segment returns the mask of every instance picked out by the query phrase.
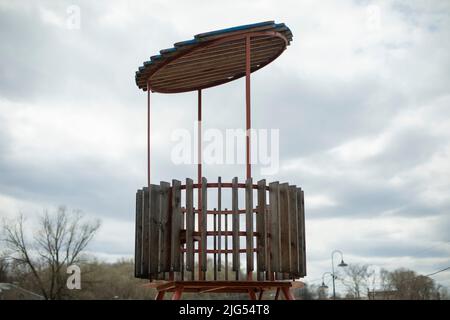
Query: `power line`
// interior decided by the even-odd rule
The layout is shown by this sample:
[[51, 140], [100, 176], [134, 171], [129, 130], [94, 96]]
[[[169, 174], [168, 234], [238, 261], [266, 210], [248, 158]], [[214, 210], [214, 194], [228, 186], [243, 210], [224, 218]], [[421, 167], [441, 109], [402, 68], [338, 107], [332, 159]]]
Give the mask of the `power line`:
[[450, 269], [450, 266], [447, 267], [441, 270], [425, 275], [426, 276], [432, 276], [442, 272], [446, 271]]
[[430, 250], [443, 245], [447, 245], [450, 244], [450, 240], [445, 240], [431, 246], [413, 253], [412, 255], [417, 255], [421, 253], [426, 252]]
[[417, 278], [421, 276], [428, 277], [435, 275], [448, 270], [450, 269], [450, 266], [449, 266], [445, 268], [434, 272], [426, 275], [420, 275], [420, 274], [414, 277], [404, 280], [402, 281], [405, 282], [413, 281], [417, 280]]

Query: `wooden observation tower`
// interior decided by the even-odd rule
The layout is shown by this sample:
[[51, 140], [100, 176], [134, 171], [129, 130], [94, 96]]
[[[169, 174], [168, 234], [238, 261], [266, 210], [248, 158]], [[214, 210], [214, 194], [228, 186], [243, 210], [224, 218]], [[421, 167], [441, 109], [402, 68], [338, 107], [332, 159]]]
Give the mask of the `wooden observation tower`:
[[[180, 299], [183, 292], [243, 292], [249, 294], [250, 299], [262, 298], [264, 291], [276, 290], [276, 300], [282, 292], [286, 299], [294, 299], [289, 289], [302, 283], [296, 280], [306, 276], [304, 208], [304, 195], [302, 189], [288, 183], [253, 181], [251, 171], [250, 150], [251, 108], [250, 87], [251, 73], [261, 69], [282, 54], [292, 40], [292, 33], [286, 25], [269, 21], [198, 34], [193, 39], [176, 43], [173, 48], [161, 50], [159, 55], [152, 56], [136, 73], [136, 85], [148, 94], [148, 185], [136, 192], [135, 276], [150, 280], [150, 284], [158, 290], [157, 299], [163, 299], [166, 292], [174, 292], [172, 299]], [[245, 76], [246, 106], [246, 176], [223, 182], [220, 177], [212, 183], [202, 176], [201, 149], [202, 90], [235, 80]], [[188, 178], [184, 181], [163, 182], [152, 184], [150, 178], [150, 141], [151, 93], [180, 93], [194, 90], [198, 92], [198, 175], [196, 179]], [[239, 192], [243, 188], [245, 196], [245, 207], [239, 207]], [[231, 203], [226, 203], [222, 193], [231, 191]], [[213, 192], [217, 195], [212, 202], [207, 196]]]

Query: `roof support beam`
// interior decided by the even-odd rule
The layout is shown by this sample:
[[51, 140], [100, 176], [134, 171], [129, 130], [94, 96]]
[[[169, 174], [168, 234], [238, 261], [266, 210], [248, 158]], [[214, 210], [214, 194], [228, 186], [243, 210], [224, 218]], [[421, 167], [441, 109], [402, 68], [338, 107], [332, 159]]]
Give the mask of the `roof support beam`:
[[251, 66], [251, 49], [250, 36], [246, 36], [246, 67], [245, 65], [246, 70], [246, 178], [249, 179], [251, 178], [251, 159], [250, 150], [251, 136], [250, 132], [251, 128], [251, 105], [250, 88]]
[[[198, 132], [197, 137], [197, 159], [198, 163], [197, 168], [197, 174], [198, 184], [199, 188], [197, 189], [198, 195], [198, 201], [197, 205], [198, 209], [198, 231], [200, 232], [202, 224], [202, 219], [205, 218], [206, 220], [206, 215], [203, 215], [202, 200], [201, 190], [202, 176], [202, 129], [201, 125], [202, 119], [202, 92], [201, 88], [198, 92], [198, 109], [197, 128]], [[203, 280], [204, 277], [202, 269], [202, 262], [200, 258], [203, 247], [202, 241], [198, 241], [198, 249], [199, 255], [198, 264], [199, 280]], [[206, 212], [207, 208], [204, 209]], [[206, 250], [206, 243], [205, 248]]]
[[[250, 142], [251, 119], [251, 108], [250, 91], [251, 59], [251, 47], [250, 36], [247, 36], [246, 39], [246, 164], [247, 162], [246, 169], [246, 173], [247, 181], [251, 180], [250, 146], [251, 140]], [[252, 280], [252, 272], [248, 270], [247, 275], [247, 280], [250, 281]], [[248, 226], [246, 226], [246, 227], [248, 231]]]
[[150, 180], [150, 134], [151, 126], [150, 119], [151, 121], [150, 112], [150, 93], [151, 91], [149, 81], [147, 81], [147, 184], [149, 188], [151, 183]]

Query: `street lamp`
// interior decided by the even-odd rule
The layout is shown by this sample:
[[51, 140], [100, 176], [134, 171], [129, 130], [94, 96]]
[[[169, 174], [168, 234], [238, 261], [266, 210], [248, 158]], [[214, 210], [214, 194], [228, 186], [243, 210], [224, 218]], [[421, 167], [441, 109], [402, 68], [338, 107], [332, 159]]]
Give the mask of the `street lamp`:
[[324, 272], [322, 276], [322, 283], [319, 287], [319, 292], [318, 290], [319, 295], [319, 299], [323, 299], [326, 298], [326, 294], [328, 287], [325, 283], [325, 281], [324, 279], [326, 275], [331, 275], [329, 276], [333, 277], [333, 274], [330, 272]]
[[324, 274], [323, 272], [322, 279], [322, 284], [319, 288], [324, 290], [327, 289], [328, 289], [328, 287], [325, 283], [324, 280], [325, 275], [329, 274], [330, 275], [333, 277], [333, 274], [330, 272], [325, 272]]
[[332, 268], [333, 292], [333, 299], [334, 301], [336, 297], [335, 286], [335, 277], [336, 279], [334, 268], [334, 255], [335, 253], [339, 253], [341, 256], [341, 261], [338, 265], [338, 267], [344, 267], [349, 266], [344, 262], [343, 257], [343, 253], [339, 250], [334, 250], [331, 255], [332, 264]]

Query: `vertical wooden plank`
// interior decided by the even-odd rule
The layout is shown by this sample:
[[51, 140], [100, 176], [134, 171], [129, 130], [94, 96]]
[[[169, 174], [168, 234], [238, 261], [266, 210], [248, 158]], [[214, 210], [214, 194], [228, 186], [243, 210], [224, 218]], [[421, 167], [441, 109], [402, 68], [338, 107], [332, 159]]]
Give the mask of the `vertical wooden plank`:
[[217, 280], [217, 256], [216, 252], [217, 248], [217, 237], [215, 233], [217, 228], [217, 224], [216, 222], [217, 216], [217, 212], [216, 208], [214, 208], [213, 213], [213, 230], [214, 234], [213, 237], [213, 247], [214, 251], [213, 256], [213, 274], [214, 280]]
[[[207, 202], [207, 180], [204, 176], [202, 179], [202, 190], [201, 188], [202, 196], [202, 218], [201, 225], [202, 229], [201, 231], [202, 251], [201, 255], [202, 265], [202, 271], [205, 272], [207, 271], [207, 251], [206, 253], [207, 247], [207, 207], [208, 209]], [[203, 274], [203, 277], [205, 277], [205, 274]]]
[[297, 189], [295, 185], [289, 187], [289, 201], [290, 223], [290, 242], [291, 262], [290, 269], [293, 277], [299, 277], [300, 272], [299, 271], [298, 238], [298, 221], [297, 198]]
[[303, 276], [304, 270], [303, 260], [304, 256], [303, 249], [303, 238], [302, 234], [303, 232], [302, 211], [302, 193], [301, 188], [297, 188], [297, 203], [298, 209], [297, 213], [298, 221], [298, 248], [300, 276]]
[[172, 180], [172, 214], [172, 219], [171, 242], [171, 271], [175, 271], [177, 272], [181, 271], [180, 258], [180, 252], [181, 246], [180, 242], [181, 220], [182, 216], [181, 211], [181, 182], [177, 180]]
[[272, 251], [271, 246], [271, 233], [272, 235], [271, 226], [272, 216], [270, 206], [270, 192], [269, 195], [269, 205], [266, 205], [266, 225], [265, 223], [266, 229], [266, 251], [265, 249], [266, 255], [266, 279], [271, 281], [275, 278], [273, 278], [271, 254]]
[[[161, 280], [165, 280], [168, 274], [166, 272], [170, 270], [170, 231], [171, 225], [167, 225], [167, 221], [169, 214], [169, 202], [170, 184], [166, 182], [161, 182], [159, 187], [160, 201], [160, 213], [159, 217], [160, 221], [159, 226], [159, 260], [158, 273], [156, 279]], [[168, 233], [169, 237], [166, 237]]]
[[[184, 253], [182, 249], [184, 249], [184, 244], [181, 244], [180, 255], [180, 268], [181, 266], [180, 279], [182, 281], [184, 281], [185, 271], [185, 251]], [[181, 228], [185, 230], [183, 218], [184, 218], [184, 214], [182, 214], [182, 219]], [[185, 210], [184, 206], [183, 208], [182, 206], [182, 213], [184, 209]]]
[[270, 246], [271, 250], [270, 254], [271, 268], [271, 272], [280, 272], [281, 269], [280, 264], [280, 235], [279, 204], [279, 182], [273, 182], [269, 184], [270, 217], [271, 215], [270, 228], [271, 229], [270, 236]]
[[[185, 242], [180, 244], [180, 261], [181, 271], [180, 275], [181, 277], [181, 281], [184, 281], [184, 273], [185, 267], [186, 267], [184, 258], [185, 252], [183, 252], [183, 249], [185, 249], [185, 245], [186, 241]], [[181, 224], [180, 226], [181, 230], [184, 230], [184, 235], [186, 238], [186, 234], [185, 217], [186, 209], [185, 207], [181, 207]]]
[[149, 203], [150, 199], [149, 194], [149, 190], [146, 186], [143, 189], [144, 205], [142, 230], [143, 234], [142, 239], [142, 248], [143, 252], [142, 255], [142, 275], [145, 279], [149, 277], [149, 230], [150, 223], [149, 225]]
[[247, 273], [254, 271], [253, 254], [253, 249], [254, 247], [253, 240], [253, 193], [252, 178], [248, 178], [246, 182], [245, 196], [246, 210], [246, 244], [247, 266]]
[[229, 238], [228, 233], [228, 210], [229, 209], [225, 208], [225, 245], [224, 243], [225, 249], [225, 280], [228, 280], [228, 242]]
[[266, 223], [266, 180], [259, 180], [258, 183], [258, 190], [257, 194], [258, 198], [257, 214], [256, 219], [256, 230], [258, 234], [257, 241], [257, 279], [260, 281], [264, 280], [263, 272], [266, 271], [266, 250], [267, 246]]
[[136, 214], [135, 245], [135, 277], [141, 278], [142, 274], [142, 234], [143, 204], [143, 190], [138, 190], [136, 194]]
[[195, 274], [194, 269], [194, 238], [193, 233], [195, 229], [195, 221], [193, 205], [193, 180], [187, 177], [186, 182], [186, 244], [187, 248], [186, 259], [187, 260], [186, 265], [186, 270], [192, 272], [192, 275]]
[[161, 219], [160, 242], [160, 255], [159, 272], [170, 272], [171, 248], [171, 225], [172, 221], [170, 212], [171, 204], [171, 192], [170, 183], [162, 181], [160, 184], [161, 196], [161, 201], [160, 205], [161, 213]]
[[240, 227], [240, 222], [238, 210], [238, 179], [236, 176], [232, 181], [232, 238], [233, 242], [232, 246], [233, 256], [233, 269], [236, 273], [236, 280], [239, 280], [240, 266], [240, 256], [239, 252], [240, 246], [239, 231]]
[[222, 198], [221, 181], [221, 177], [218, 177], [218, 253], [219, 251], [218, 260], [218, 270], [220, 273], [221, 269], [221, 258], [222, 254], [221, 247], [221, 241], [222, 235], [221, 231], [222, 227], [221, 223], [222, 217], [222, 208], [221, 204]]
[[279, 203], [280, 213], [279, 211], [280, 219], [280, 223], [281, 253], [281, 272], [286, 273], [290, 273], [290, 223], [289, 200], [289, 187], [288, 183], [280, 184], [280, 194]]
[[150, 216], [150, 220], [149, 241], [150, 239], [149, 248], [149, 255], [150, 259], [149, 264], [149, 271], [152, 277], [152, 278], [157, 276], [159, 266], [160, 244], [159, 246], [160, 228], [160, 186], [156, 185], [150, 185], [149, 191], [150, 201], [150, 208], [149, 212]]
[[299, 222], [300, 220], [299, 229], [299, 234], [301, 235], [300, 239], [301, 247], [301, 253], [300, 257], [302, 258], [301, 261], [301, 276], [303, 277], [307, 275], [306, 266], [306, 245], [305, 224], [305, 213], [304, 198], [304, 194], [303, 189], [299, 188], [298, 196], [300, 200], [298, 201], [299, 205]]

